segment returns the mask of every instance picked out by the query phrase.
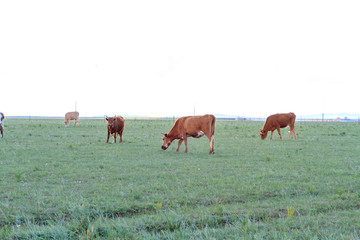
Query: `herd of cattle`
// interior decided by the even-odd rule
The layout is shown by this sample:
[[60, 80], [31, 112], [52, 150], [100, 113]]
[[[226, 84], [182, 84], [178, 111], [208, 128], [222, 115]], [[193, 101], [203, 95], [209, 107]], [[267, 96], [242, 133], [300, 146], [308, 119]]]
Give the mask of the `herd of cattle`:
[[[199, 138], [205, 135], [208, 139], [210, 144], [210, 154], [214, 154], [214, 141], [215, 125], [216, 119], [214, 115], [208, 114], [201, 116], [190, 116], [182, 117], [176, 120], [173, 126], [168, 133], [163, 133], [163, 140], [162, 149], [166, 150], [174, 140], [179, 140], [176, 151], [179, 151], [180, 146], [184, 140], [186, 153], [188, 151], [187, 142], [187, 137]], [[282, 138], [280, 128], [290, 127], [289, 140], [294, 133], [294, 138], [296, 141], [296, 132], [294, 127], [296, 116], [293, 112], [289, 113], [284, 113], [271, 115], [267, 118], [263, 128], [260, 132], [261, 139], [264, 140], [267, 136], [268, 131], [271, 131], [271, 135], [270, 140], [272, 140], [273, 132], [277, 130], [281, 140]], [[119, 142], [122, 142], [122, 136], [125, 125], [125, 119], [119, 115], [114, 117], [106, 117], [108, 134], [106, 143], [108, 143], [110, 135], [114, 134], [114, 143], [116, 143], [116, 139], [119, 134], [120, 138]], [[69, 112], [65, 114], [65, 128], [69, 125], [70, 121], [74, 119], [74, 126], [79, 125], [79, 112]], [[1, 136], [3, 137], [3, 130], [2, 123], [4, 118], [4, 114], [0, 112], [1, 116], [0, 127]]]

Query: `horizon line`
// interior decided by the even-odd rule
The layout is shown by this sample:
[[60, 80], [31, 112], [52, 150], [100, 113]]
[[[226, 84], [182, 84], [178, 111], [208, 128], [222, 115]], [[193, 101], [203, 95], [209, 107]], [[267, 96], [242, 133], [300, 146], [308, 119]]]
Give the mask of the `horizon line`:
[[[360, 113], [321, 113], [319, 114], [315, 114], [297, 115], [297, 119], [339, 119], [337, 118], [344, 119], [351, 119], [355, 118], [360, 119]], [[253, 119], [263, 119], [269, 116], [256, 116], [258, 117], [252, 116], [239, 115], [229, 114], [212, 114], [219, 118], [240, 120]], [[39, 115], [9, 115], [4, 118], [46, 118], [63, 119], [65, 116], [59, 116]], [[136, 115], [120, 115], [128, 118], [144, 118], [159, 119], [178, 118], [183, 116], [156, 116]], [[89, 116], [80, 116], [80, 118], [103, 118], [107, 115], [95, 115]]]

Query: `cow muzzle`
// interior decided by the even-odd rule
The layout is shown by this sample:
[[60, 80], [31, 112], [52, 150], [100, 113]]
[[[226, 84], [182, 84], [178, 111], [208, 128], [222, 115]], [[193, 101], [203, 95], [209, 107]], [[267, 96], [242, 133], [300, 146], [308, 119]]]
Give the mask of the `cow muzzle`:
[[163, 145], [161, 148], [164, 150], [165, 150], [169, 147]]

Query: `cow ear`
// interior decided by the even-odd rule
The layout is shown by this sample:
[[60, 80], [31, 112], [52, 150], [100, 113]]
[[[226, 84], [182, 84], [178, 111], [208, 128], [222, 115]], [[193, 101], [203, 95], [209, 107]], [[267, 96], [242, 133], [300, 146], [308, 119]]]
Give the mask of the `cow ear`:
[[108, 117], [104, 118], [108, 121]]
[[167, 133], [160, 133], [166, 137], [168, 136]]

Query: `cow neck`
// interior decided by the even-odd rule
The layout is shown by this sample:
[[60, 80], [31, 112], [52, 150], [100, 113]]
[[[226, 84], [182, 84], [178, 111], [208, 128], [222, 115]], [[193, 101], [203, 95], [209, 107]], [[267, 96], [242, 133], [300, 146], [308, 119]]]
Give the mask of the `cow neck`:
[[268, 122], [265, 122], [264, 127], [263, 125], [263, 130], [266, 131], [268, 131]]
[[266, 131], [270, 131], [268, 130], [272, 127], [271, 126], [268, 119], [267, 119], [264, 125], [263, 130]]
[[180, 139], [181, 137], [180, 130], [178, 128], [178, 121], [176, 121], [174, 125], [168, 133], [168, 137], [172, 139]]

